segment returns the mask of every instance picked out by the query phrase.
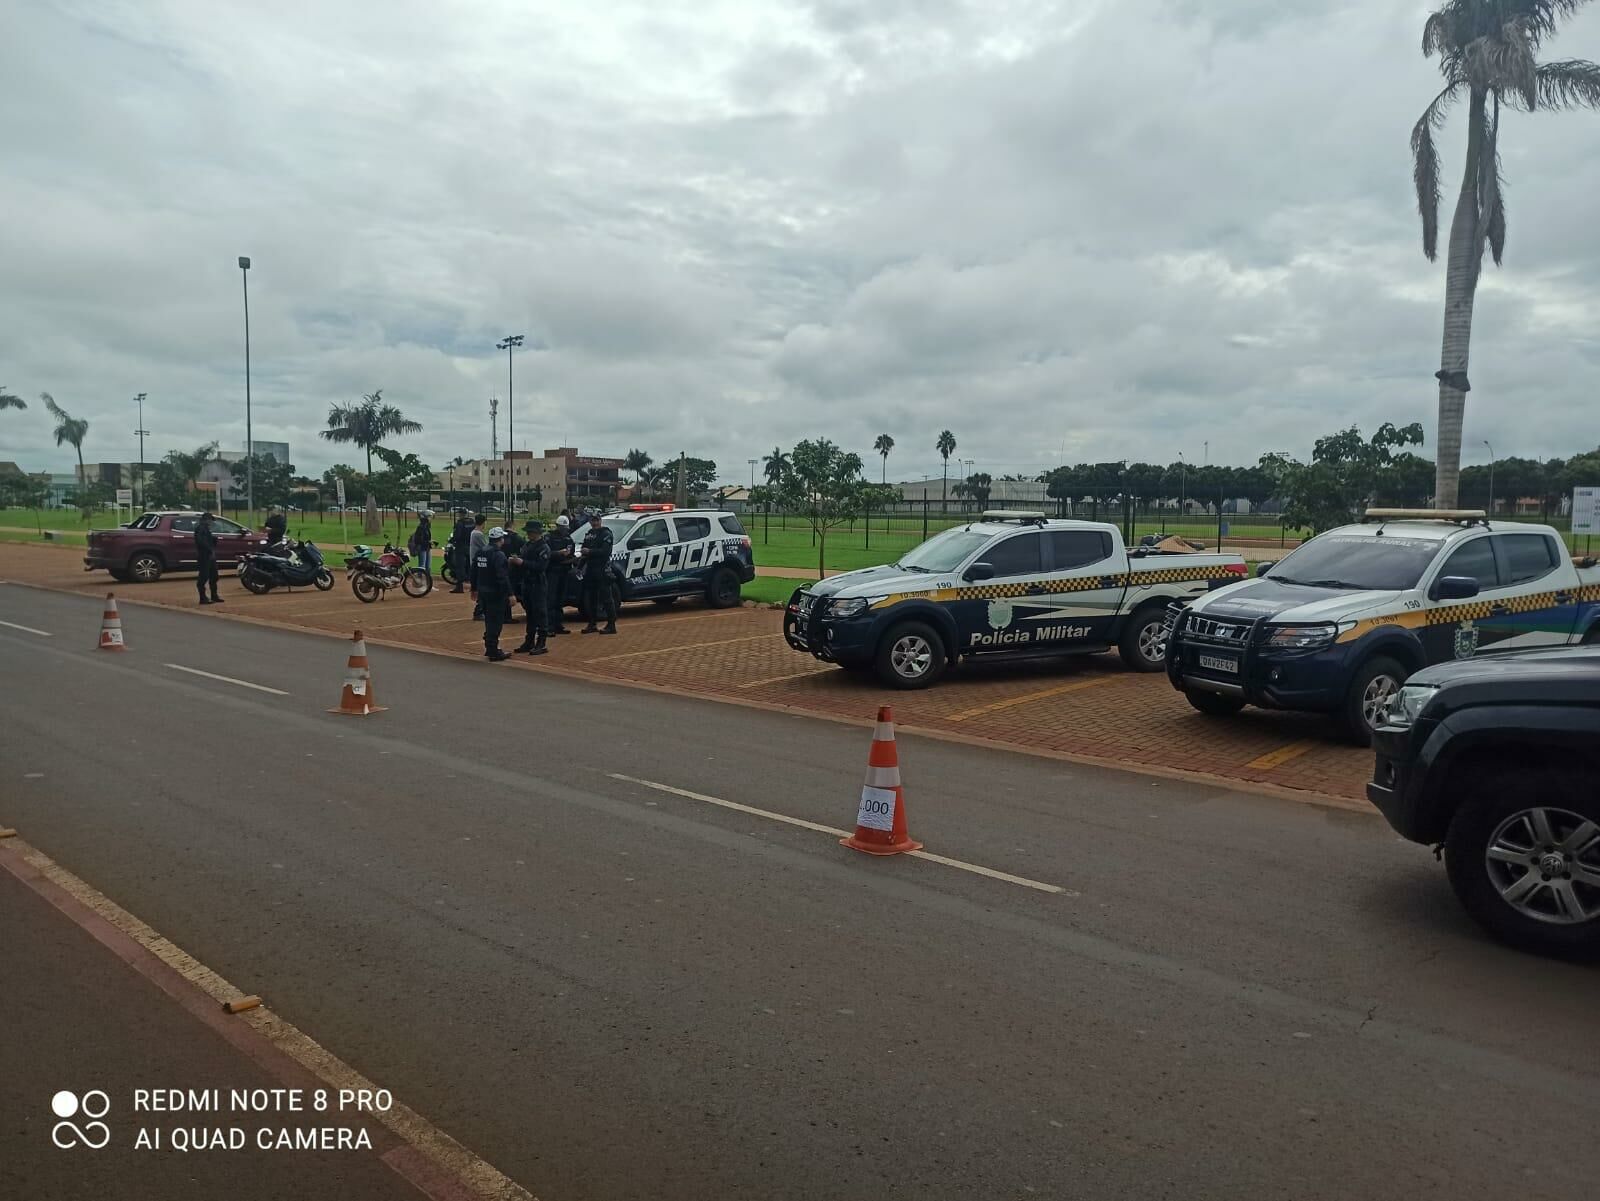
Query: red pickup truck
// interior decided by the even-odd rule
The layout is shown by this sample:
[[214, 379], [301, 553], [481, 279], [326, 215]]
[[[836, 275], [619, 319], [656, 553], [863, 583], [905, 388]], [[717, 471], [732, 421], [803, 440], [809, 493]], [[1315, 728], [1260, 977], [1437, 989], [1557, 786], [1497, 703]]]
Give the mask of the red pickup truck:
[[[134, 521], [112, 530], [91, 531], [87, 536], [87, 552], [84, 558], [85, 570], [106, 569], [117, 581], [147, 583], [157, 580], [166, 572], [195, 570], [197, 563], [193, 532], [202, 513], [195, 510], [149, 511]], [[236, 563], [240, 555], [261, 549], [264, 537], [224, 518], [213, 516], [211, 525], [216, 539], [216, 554], [219, 567]]]

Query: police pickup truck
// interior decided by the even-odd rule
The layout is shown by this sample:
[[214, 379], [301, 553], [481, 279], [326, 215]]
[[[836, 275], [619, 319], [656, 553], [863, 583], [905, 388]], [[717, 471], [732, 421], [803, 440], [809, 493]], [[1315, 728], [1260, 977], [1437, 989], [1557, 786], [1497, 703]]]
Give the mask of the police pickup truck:
[[1262, 707], [1327, 712], [1353, 741], [1364, 746], [1408, 675], [1429, 664], [1516, 648], [1565, 645], [1600, 640], [1600, 572], [1591, 560], [1574, 563], [1557, 533], [1548, 526], [1487, 520], [1481, 511], [1369, 509], [1363, 523], [1339, 528], [1313, 538], [1275, 564], [1263, 564], [1255, 581], [1197, 600], [1171, 615], [1166, 654], [1168, 678], [1202, 714], [1229, 715], [1250, 704]]
[[1169, 604], [1245, 578], [1246, 566], [1238, 555], [1165, 552], [1148, 547], [1128, 552], [1115, 525], [1072, 520], [1047, 520], [1041, 512], [990, 511], [974, 522], [943, 531], [892, 564], [844, 573], [796, 590], [786, 608], [783, 634], [792, 648], [850, 669], [873, 669], [887, 685], [910, 690], [934, 684], [960, 657], [1065, 655], [1119, 649], [1125, 664], [1137, 671], [1161, 671], [1163, 620]]

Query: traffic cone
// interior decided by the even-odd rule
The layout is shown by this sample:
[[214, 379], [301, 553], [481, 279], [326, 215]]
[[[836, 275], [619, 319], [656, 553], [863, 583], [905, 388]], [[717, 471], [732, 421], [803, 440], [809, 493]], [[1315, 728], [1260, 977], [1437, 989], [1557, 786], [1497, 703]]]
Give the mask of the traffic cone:
[[862, 790], [855, 834], [840, 840], [842, 845], [870, 854], [889, 855], [918, 850], [924, 845], [909, 837], [904, 797], [900, 779], [892, 713], [890, 706], [881, 706], [878, 711], [865, 782]]
[[122, 627], [114, 594], [108, 593], [106, 599], [98, 645], [99, 650], [122, 652], [126, 650]]
[[327, 711], [332, 714], [358, 716], [368, 715], [385, 711], [386, 707], [374, 705], [366, 650], [361, 631], [357, 629], [354, 633], [352, 650], [348, 658], [346, 679], [343, 688], [339, 706]]

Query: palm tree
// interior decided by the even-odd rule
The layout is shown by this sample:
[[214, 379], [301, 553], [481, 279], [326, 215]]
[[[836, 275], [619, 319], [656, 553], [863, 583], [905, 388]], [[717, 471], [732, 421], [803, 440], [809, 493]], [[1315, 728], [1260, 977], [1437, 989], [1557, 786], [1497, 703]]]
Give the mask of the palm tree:
[[3, 386], [0, 386], [0, 411], [10, 408], [24, 410], [27, 406], [25, 401], [19, 396], [6, 392]]
[[781, 447], [775, 447], [772, 453], [762, 458], [763, 474], [770, 485], [777, 486], [788, 474], [791, 467], [789, 456], [782, 451]]
[[941, 432], [936, 442], [936, 448], [943, 460], [942, 507], [947, 504], [948, 496], [948, 460], [957, 448], [957, 442], [951, 431], [947, 429]]
[[629, 450], [624, 458], [623, 469], [634, 473], [634, 486], [636, 490], [641, 486], [645, 473], [653, 463], [652, 456], [640, 449], [635, 448]]
[[74, 447], [78, 462], [78, 483], [80, 487], [87, 487], [88, 482], [86, 478], [83, 463], [82, 444], [89, 427], [88, 420], [74, 418], [59, 406], [48, 392], [42, 392], [39, 397], [50, 413], [57, 421], [53, 434], [56, 445], [70, 444]]
[[198, 448], [190, 453], [174, 450], [167, 452], [162, 461], [170, 465], [185, 482], [189, 493], [197, 491], [198, 478], [206, 463], [211, 461], [218, 448], [218, 443], [213, 441]]
[[1501, 263], [1506, 231], [1498, 141], [1501, 104], [1520, 111], [1600, 106], [1600, 65], [1583, 60], [1535, 61], [1542, 42], [1590, 0], [1446, 0], [1425, 20], [1421, 46], [1425, 57], [1437, 56], [1446, 84], [1415, 124], [1411, 140], [1424, 252], [1430, 261], [1436, 259], [1440, 194], [1440, 162], [1434, 139], [1451, 105], [1465, 94], [1469, 106], [1466, 161], [1450, 230], [1447, 257], [1446, 299], [1439, 383], [1439, 406], [1434, 504], [1438, 508], [1453, 508], [1457, 503], [1461, 441], [1473, 307], [1486, 243], [1497, 266]]
[[390, 436], [417, 433], [423, 428], [420, 423], [406, 418], [396, 406], [382, 404], [380, 389], [370, 394], [364, 394], [360, 403], [331, 406], [327, 421], [327, 428], [320, 433], [324, 439], [338, 443], [354, 443], [366, 451], [367, 477], [372, 477], [372, 450]]
[[874, 451], [879, 453], [883, 461], [883, 475], [882, 482], [886, 484], [886, 462], [888, 454], [892, 451], [895, 443], [893, 437], [885, 433], [877, 436], [874, 443]]

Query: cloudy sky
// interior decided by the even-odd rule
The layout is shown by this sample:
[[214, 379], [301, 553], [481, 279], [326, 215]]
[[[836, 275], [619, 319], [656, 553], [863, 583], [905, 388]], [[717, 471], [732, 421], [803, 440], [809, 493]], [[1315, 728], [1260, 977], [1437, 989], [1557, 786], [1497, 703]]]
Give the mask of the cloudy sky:
[[[150, 456], [213, 439], [242, 446], [244, 415], [239, 254], [250, 254], [255, 436], [288, 442], [302, 472], [352, 457], [317, 438], [329, 405], [377, 388], [427, 429], [403, 444], [431, 463], [488, 451], [490, 395], [506, 396], [505, 333], [529, 336], [517, 363], [516, 445], [713, 456], [728, 480], [748, 477], [747, 458], [823, 434], [870, 455], [875, 433], [893, 434], [892, 479], [939, 473], [934, 437], [947, 426], [981, 471], [1031, 473], [1065, 460], [1126, 458], [1244, 462], [1271, 448], [1307, 454], [1314, 436], [1344, 424], [1423, 420], [1432, 446], [1444, 269], [1423, 259], [1410, 185], [1409, 128], [1438, 86], [1418, 47], [1424, 5], [1386, 0], [541, 0], [8, 0], [1, 15], [0, 383], [32, 400], [27, 413], [0, 413], [0, 459], [64, 470], [37, 392], [90, 419], [87, 459], [133, 458], [134, 392], [145, 391]], [[1488, 270], [1479, 296], [1464, 456], [1565, 454], [1600, 443], [1600, 114], [1508, 114], [1503, 134], [1510, 228], [1506, 268]], [[1600, 5], [1578, 17], [1547, 52], [1600, 59]], [[1460, 122], [1443, 135], [1447, 177], [1461, 169]]]

